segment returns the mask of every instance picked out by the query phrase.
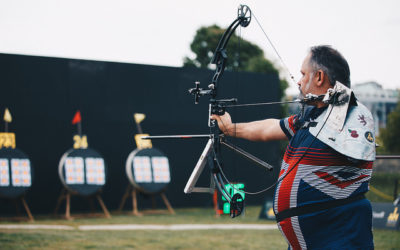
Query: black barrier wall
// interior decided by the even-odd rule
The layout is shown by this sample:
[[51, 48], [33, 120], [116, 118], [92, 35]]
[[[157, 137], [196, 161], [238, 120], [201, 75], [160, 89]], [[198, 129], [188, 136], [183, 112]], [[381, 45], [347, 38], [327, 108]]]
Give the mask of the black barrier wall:
[[[74, 114], [79, 108], [82, 115], [82, 132], [87, 135], [89, 146], [103, 155], [108, 167], [107, 182], [102, 193], [106, 205], [112, 210], [117, 208], [128, 182], [125, 172], [125, 162], [130, 152], [135, 149], [134, 135], [137, 131], [133, 118], [133, 112], [146, 113], [146, 118], [141, 124], [144, 132], [152, 135], [169, 134], [203, 134], [209, 132], [207, 125], [208, 109], [208, 97], [201, 98], [198, 105], [194, 104], [193, 96], [189, 95], [187, 89], [194, 87], [194, 81], [200, 81], [203, 88], [208, 85], [213, 74], [213, 71], [194, 69], [69, 59], [4, 54], [0, 54], [0, 111], [2, 116], [5, 107], [9, 108], [13, 117], [8, 131], [16, 133], [16, 146], [29, 156], [35, 171], [32, 187], [26, 194], [27, 201], [33, 213], [45, 213], [53, 211], [62, 186], [58, 176], [58, 164], [62, 155], [72, 147], [72, 136], [76, 131], [76, 127], [70, 124]], [[153, 140], [153, 146], [161, 150], [169, 157], [171, 172], [171, 181], [166, 193], [173, 207], [211, 205], [211, 196], [206, 194], [196, 194], [184, 195], [183, 189], [206, 143], [204, 139], [186, 140]], [[232, 181], [245, 183], [247, 191], [256, 191], [273, 183], [277, 176], [280, 159], [278, 143], [256, 143], [235, 139], [234, 143], [276, 167], [273, 172], [268, 172], [229, 152], [224, 152], [224, 166], [227, 175]], [[237, 97], [240, 103], [273, 101], [280, 100], [278, 75], [271, 75], [239, 72], [225, 72], [220, 83], [219, 92], [221, 98]], [[280, 106], [264, 106], [228, 110], [236, 122], [279, 117]], [[255, 196], [246, 196], [247, 204], [261, 204], [269, 193]], [[72, 198], [72, 211], [88, 207], [84, 199]], [[208, 185], [209, 176], [207, 171], [198, 183]], [[1, 211], [14, 211], [14, 206], [0, 206]], [[139, 205], [146, 203], [146, 197], [139, 196]], [[0, 203], [7, 204], [7, 200], [1, 199]], [[5, 124], [1, 121], [1, 132]]]

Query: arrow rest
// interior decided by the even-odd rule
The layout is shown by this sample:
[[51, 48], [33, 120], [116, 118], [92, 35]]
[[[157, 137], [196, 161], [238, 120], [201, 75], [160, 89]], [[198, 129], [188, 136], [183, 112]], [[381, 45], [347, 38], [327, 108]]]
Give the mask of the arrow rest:
[[218, 100], [214, 99], [210, 99], [210, 106], [211, 104], [210, 115], [215, 114], [220, 116], [224, 114], [227, 106], [236, 104], [238, 100], [236, 99], [238, 98], [233, 98], [229, 99], [224, 99]]

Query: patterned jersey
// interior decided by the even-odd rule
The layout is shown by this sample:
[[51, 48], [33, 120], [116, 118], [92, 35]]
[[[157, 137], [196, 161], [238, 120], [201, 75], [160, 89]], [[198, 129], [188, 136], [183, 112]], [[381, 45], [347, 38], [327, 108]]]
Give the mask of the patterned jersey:
[[[373, 162], [356, 160], [347, 157], [337, 152], [310, 134], [308, 127], [298, 128], [297, 124], [310, 124], [326, 109], [313, 107], [307, 109], [300, 122], [298, 115], [289, 117], [280, 121], [280, 126], [290, 141], [284, 156], [279, 177], [283, 179], [277, 185], [274, 198], [274, 210], [276, 214], [290, 208], [299, 207], [307, 204], [316, 203], [351, 197], [368, 191], [368, 183], [371, 177]], [[316, 249], [320, 247], [326, 249], [349, 249], [362, 247], [366, 249], [373, 247], [371, 228], [371, 207], [368, 200], [363, 199], [349, 204], [315, 213], [290, 217], [277, 224], [292, 249]], [[362, 224], [367, 224], [361, 230], [357, 229]]]

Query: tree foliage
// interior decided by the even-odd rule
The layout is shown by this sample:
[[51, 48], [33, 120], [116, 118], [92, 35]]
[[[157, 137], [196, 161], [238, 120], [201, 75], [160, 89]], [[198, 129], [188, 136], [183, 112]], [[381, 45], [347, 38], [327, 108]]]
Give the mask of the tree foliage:
[[[240, 38], [235, 34], [233, 34], [228, 43], [226, 49], [227, 50], [228, 58], [226, 65], [226, 70], [245, 71], [263, 73], [274, 73], [278, 74], [278, 71], [272, 63], [264, 57], [264, 53], [260, 47], [244, 39]], [[190, 46], [191, 50], [195, 54], [195, 58], [192, 59], [188, 57], [184, 57], [184, 66], [187, 67], [210, 68], [209, 64], [213, 56], [216, 47], [225, 30], [216, 25], [206, 27], [202, 27], [198, 29], [194, 38]]]
[[398, 141], [400, 137], [400, 100], [397, 104], [396, 108], [388, 115], [387, 120], [387, 124], [386, 128], [384, 128], [380, 129], [380, 135], [378, 139], [378, 144], [381, 143], [380, 147], [378, 147], [378, 152], [380, 153], [393, 154], [400, 154], [400, 144]]

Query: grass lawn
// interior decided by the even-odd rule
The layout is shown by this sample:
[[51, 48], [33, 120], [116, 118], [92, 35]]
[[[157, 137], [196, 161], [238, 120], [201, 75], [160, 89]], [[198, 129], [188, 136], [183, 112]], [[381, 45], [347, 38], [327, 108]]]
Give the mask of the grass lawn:
[[[66, 225], [74, 227], [74, 230], [18, 230], [0, 229], [0, 249], [120, 249], [287, 249], [286, 243], [278, 230], [199, 230], [177, 231], [152, 230], [116, 231], [79, 231], [77, 226], [84, 225], [107, 224], [160, 224], [165, 225], [174, 224], [274, 224], [273, 222], [257, 219], [261, 207], [248, 207], [245, 216], [233, 219], [226, 216], [215, 218], [211, 209], [176, 209], [176, 215], [148, 215], [141, 217], [137, 217], [129, 215], [113, 215], [112, 219], [98, 218], [92, 218], [76, 219], [69, 221], [44, 217], [37, 217], [35, 223], [2, 221], [0, 224], [26, 224], [33, 225], [37, 224], [56, 225]], [[376, 249], [400, 249], [400, 231], [374, 230], [374, 237]]]

